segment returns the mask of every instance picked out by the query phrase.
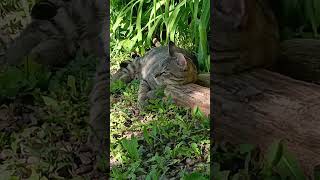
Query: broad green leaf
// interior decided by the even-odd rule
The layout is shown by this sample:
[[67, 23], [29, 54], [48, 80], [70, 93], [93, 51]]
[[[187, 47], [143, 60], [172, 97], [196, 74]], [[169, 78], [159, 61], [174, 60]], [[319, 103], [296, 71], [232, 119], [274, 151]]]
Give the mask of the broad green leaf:
[[197, 144], [196, 143], [192, 143], [191, 146], [194, 151], [196, 155], [200, 155], [201, 154]]
[[267, 167], [271, 167], [276, 166], [279, 162], [281, 158], [283, 155], [283, 145], [281, 140], [278, 140], [271, 144], [271, 147], [270, 145], [269, 149], [266, 155], [266, 163]]
[[125, 139], [121, 141], [121, 143], [123, 147], [128, 153], [129, 156], [134, 160], [138, 160], [140, 159], [140, 155], [138, 149], [138, 143], [136, 138], [131, 138], [133, 139]]
[[195, 172], [184, 176], [183, 179], [184, 180], [208, 180], [208, 178], [207, 178], [200, 173]]
[[149, 132], [147, 130], [146, 125], [143, 129], [143, 134], [144, 138], [149, 145], [153, 142], [151, 140], [150, 137]]
[[194, 2], [192, 10], [193, 10], [192, 15], [192, 19], [191, 26], [193, 29], [192, 34], [192, 38], [194, 41], [197, 33], [197, 27], [196, 22], [198, 21], [196, 21], [198, 18], [199, 1], [200, 0], [194, 0]]
[[120, 24], [123, 19], [122, 15], [118, 16], [118, 17], [116, 21], [112, 26], [111, 30], [113, 31], [111, 32], [115, 32], [118, 28]]
[[297, 160], [293, 155], [294, 154], [290, 153], [287, 149], [285, 149], [282, 157], [277, 165], [277, 170], [282, 178], [286, 177], [290, 177], [291, 179], [304, 180], [306, 179], [302, 170]]
[[47, 106], [54, 107], [52, 108], [57, 109], [59, 107], [58, 102], [54, 99], [48, 96], [42, 96], [42, 98], [44, 102]]
[[71, 89], [73, 95], [76, 95], [77, 92], [76, 83], [75, 77], [72, 75], [68, 75], [67, 84]]

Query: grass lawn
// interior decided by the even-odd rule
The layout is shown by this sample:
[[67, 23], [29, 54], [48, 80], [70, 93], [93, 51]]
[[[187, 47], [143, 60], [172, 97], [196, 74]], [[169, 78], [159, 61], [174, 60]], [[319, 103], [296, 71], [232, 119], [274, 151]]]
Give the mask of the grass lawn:
[[[209, 179], [209, 161], [210, 157], [209, 150], [210, 146], [209, 131], [209, 119], [203, 116], [198, 112], [193, 112], [189, 109], [178, 107], [170, 102], [170, 100], [156, 100], [144, 111], [140, 111], [137, 106], [137, 96], [139, 81], [135, 80], [128, 84], [116, 83], [111, 86], [111, 92], [110, 129], [111, 135], [110, 139], [111, 155], [111, 176], [115, 179], [161, 179], [166, 178], [181, 179], [191, 179], [195, 178], [204, 179]], [[126, 59], [124, 53], [111, 59], [112, 70], [118, 69], [118, 62]]]

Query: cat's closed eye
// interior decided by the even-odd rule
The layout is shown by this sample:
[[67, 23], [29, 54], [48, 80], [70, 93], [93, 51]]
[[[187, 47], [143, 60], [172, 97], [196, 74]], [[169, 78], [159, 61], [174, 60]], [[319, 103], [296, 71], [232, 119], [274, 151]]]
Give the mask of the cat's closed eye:
[[168, 73], [164, 71], [155, 75], [156, 78], [159, 76], [167, 74]]

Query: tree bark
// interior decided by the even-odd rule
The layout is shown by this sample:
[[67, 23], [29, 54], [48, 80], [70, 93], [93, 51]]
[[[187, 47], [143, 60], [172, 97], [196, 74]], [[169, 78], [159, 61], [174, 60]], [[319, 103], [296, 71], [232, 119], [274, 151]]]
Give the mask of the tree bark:
[[198, 74], [198, 78], [196, 82], [195, 83], [195, 84], [199, 84], [198, 85], [210, 88], [210, 74], [208, 73], [201, 73], [203, 74]]
[[[172, 87], [165, 90], [166, 95], [171, 95], [177, 104], [193, 108], [197, 105], [205, 114], [210, 115], [210, 96], [212, 99], [213, 112], [211, 112], [214, 122], [215, 140], [218, 141], [224, 140], [235, 144], [244, 143], [256, 144], [264, 153], [270, 146], [270, 144], [280, 139], [285, 140], [289, 150], [297, 157], [306, 175], [311, 176], [314, 167], [320, 163], [320, 85], [301, 81], [270, 71], [260, 69], [255, 71], [237, 75], [225, 77], [221, 76], [215, 76], [212, 80], [214, 84], [213, 89], [214, 95], [210, 95], [210, 89], [196, 84], [190, 84], [178, 87]], [[202, 85], [210, 82], [209, 73], [201, 76]]]
[[256, 70], [256, 71], [235, 76], [225, 77], [215, 77], [213, 80], [214, 85], [213, 89], [214, 95], [210, 96], [213, 98], [213, 109], [215, 140], [225, 140], [234, 143], [245, 143], [256, 144], [264, 151], [276, 140], [281, 139], [285, 140], [290, 151], [295, 154], [301, 164], [303, 169], [307, 175], [311, 175], [312, 170], [315, 165], [320, 164], [320, 86], [311, 83], [295, 80], [285, 76], [265, 70]]
[[290, 39], [292, 40], [287, 40], [281, 43], [281, 55], [277, 64], [276, 65], [276, 71], [282, 74], [292, 77], [296, 79], [310, 82], [314, 82], [320, 84], [320, 40], [312, 39]]
[[186, 85], [174, 87], [169, 87], [165, 89], [165, 92], [166, 96], [171, 96], [176, 104], [183, 106], [193, 108], [191, 109], [198, 107], [204, 114], [208, 116], [210, 113], [210, 89], [196, 84], [188, 84]]

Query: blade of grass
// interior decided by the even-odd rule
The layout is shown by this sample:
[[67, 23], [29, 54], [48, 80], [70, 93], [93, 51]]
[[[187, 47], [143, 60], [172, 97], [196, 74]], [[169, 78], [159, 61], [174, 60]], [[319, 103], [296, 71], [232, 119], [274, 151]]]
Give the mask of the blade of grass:
[[140, 1], [139, 7], [138, 10], [137, 14], [138, 12], [136, 23], [137, 36], [138, 42], [142, 41], [142, 37], [141, 22], [142, 11], [143, 3], [145, 1], [141, 0]]
[[[177, 20], [178, 15], [180, 15], [179, 13], [182, 6], [185, 5], [186, 1], [187, 0], [184, 0], [178, 4], [174, 9], [174, 10], [171, 14], [169, 18], [168, 31], [169, 29], [170, 36], [170, 40], [173, 41], [174, 41], [174, 36], [176, 31], [177, 23], [178, 25]], [[178, 18], [182, 18], [181, 16]]]

